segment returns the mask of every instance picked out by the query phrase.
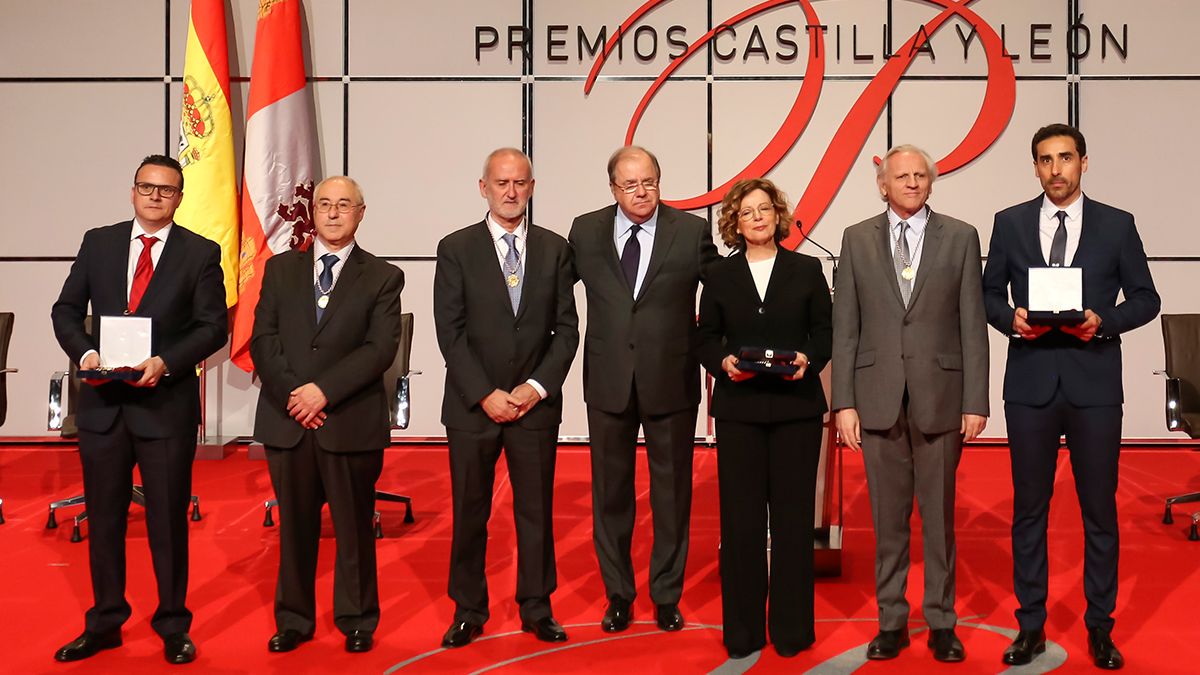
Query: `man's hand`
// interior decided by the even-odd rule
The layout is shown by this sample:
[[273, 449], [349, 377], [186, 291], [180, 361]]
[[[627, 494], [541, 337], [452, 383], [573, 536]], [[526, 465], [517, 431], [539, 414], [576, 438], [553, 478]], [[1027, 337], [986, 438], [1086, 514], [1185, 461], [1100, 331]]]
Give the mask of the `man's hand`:
[[1048, 326], [1032, 326], [1027, 322], [1028, 310], [1022, 307], [1018, 307], [1015, 311], [1012, 328], [1014, 332], [1024, 339], [1029, 340], [1034, 340], [1052, 329]]
[[143, 372], [142, 377], [136, 381], [131, 381], [128, 383], [138, 387], [155, 387], [166, 371], [166, 366], [161, 357], [153, 356], [134, 367], [134, 370], [138, 370]]
[[530, 411], [535, 405], [541, 401], [541, 396], [533, 386], [527, 383], [522, 383], [515, 388], [510, 394], [511, 398], [517, 400], [518, 413], [517, 418], [522, 417]]
[[1083, 323], [1073, 326], [1065, 326], [1061, 327], [1062, 331], [1076, 337], [1085, 342], [1090, 341], [1095, 335], [1101, 324], [1101, 320], [1098, 314], [1089, 309], [1084, 310], [1085, 319]]
[[520, 405], [521, 401], [509, 393], [499, 389], [496, 389], [480, 401], [480, 405], [492, 421], [498, 424], [502, 424], [514, 421], [520, 416]]
[[[90, 352], [83, 360], [80, 365], [80, 370], [91, 370], [99, 368], [101, 364], [100, 358], [97, 352]], [[94, 387], [107, 383], [109, 380], [97, 379], [81, 379], [84, 383]]]
[[737, 368], [738, 358], [732, 354], [723, 359], [721, 366], [733, 382], [740, 382], [753, 377], [755, 373], [751, 371], [742, 371]]
[[322, 410], [310, 423], [302, 425], [305, 429], [314, 430], [322, 427], [327, 417], [326, 413]]
[[856, 451], [861, 451], [861, 427], [859, 417], [855, 408], [847, 408], [836, 411], [835, 415], [835, 422], [837, 430], [844, 444]]
[[319, 416], [328, 402], [323, 392], [315, 383], [310, 382], [295, 388], [289, 395], [287, 413], [305, 428], [317, 428], [311, 425]]
[[963, 414], [960, 432], [963, 436], [963, 442], [971, 441], [978, 437], [986, 426], [987, 418], [984, 416], [973, 414]]
[[791, 363], [799, 368], [794, 374], [793, 374], [785, 378], [793, 381], [802, 379], [809, 364], [808, 357], [802, 353], [798, 353], [796, 358]]

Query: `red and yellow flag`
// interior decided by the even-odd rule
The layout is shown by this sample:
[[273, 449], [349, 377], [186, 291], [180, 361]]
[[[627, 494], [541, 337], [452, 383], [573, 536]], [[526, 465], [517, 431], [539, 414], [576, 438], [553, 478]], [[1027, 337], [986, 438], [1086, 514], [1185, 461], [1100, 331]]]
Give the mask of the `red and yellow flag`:
[[301, 38], [300, 0], [260, 0], [248, 101], [243, 168], [242, 233], [239, 262], [239, 299], [234, 313], [230, 360], [245, 371], [253, 372], [249, 344], [266, 260], [273, 255], [293, 249], [307, 249], [313, 237], [312, 199], [316, 178], [316, 136], [311, 98], [307, 88]]
[[229, 90], [230, 84], [224, 0], [192, 0], [183, 74], [183, 97], [181, 110], [179, 159], [185, 179], [184, 197], [175, 215], [176, 222], [192, 231], [221, 245], [221, 264], [224, 275], [227, 308], [234, 306], [238, 297], [237, 271], [238, 265], [239, 210]]

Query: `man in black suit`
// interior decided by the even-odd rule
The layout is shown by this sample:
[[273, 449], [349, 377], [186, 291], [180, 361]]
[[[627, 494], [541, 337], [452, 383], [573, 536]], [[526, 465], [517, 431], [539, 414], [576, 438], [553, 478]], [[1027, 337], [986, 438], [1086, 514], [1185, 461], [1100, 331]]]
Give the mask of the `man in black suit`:
[[345, 636], [346, 652], [369, 652], [379, 617], [375, 540], [372, 525], [376, 482], [382, 470], [384, 448], [390, 443], [388, 405], [382, 376], [395, 360], [399, 342], [404, 272], [358, 247], [354, 237], [366, 209], [361, 189], [353, 179], [342, 176], [324, 179], [314, 191], [316, 237], [310, 250], [288, 252], [271, 257], [266, 266], [251, 342], [251, 356], [261, 383], [253, 437], [265, 445], [269, 471], [280, 509], [280, 564], [275, 602], [276, 633], [268, 641], [269, 652], [287, 652], [313, 637], [315, 626], [315, 579], [323, 502], [329, 504], [337, 546], [334, 585], [334, 623]]
[[485, 557], [496, 463], [503, 448], [512, 486], [518, 550], [517, 601], [524, 630], [547, 642], [566, 642], [568, 636], [552, 615], [550, 596], [557, 585], [552, 523], [553, 487], [558, 432], [562, 410], [561, 388], [578, 345], [578, 325], [573, 292], [574, 282], [569, 244], [559, 235], [527, 222], [526, 210], [535, 185], [529, 158], [519, 150], [501, 147], [487, 156], [478, 186], [489, 207], [484, 220], [450, 234], [439, 242], [434, 285], [434, 313], [437, 336], [447, 367], [442, 416], [448, 439], [454, 515], [448, 594], [456, 603], [454, 620], [441, 642], [446, 648], [462, 647], [477, 637], [489, 617]]
[[688, 547], [695, 423], [700, 394], [700, 373], [697, 353], [696, 292], [709, 264], [718, 257], [707, 221], [660, 203], [660, 165], [652, 153], [635, 145], [616, 150], [608, 161], [608, 177], [615, 204], [577, 217], [568, 236], [574, 250], [576, 274], [585, 285], [588, 311], [584, 356], [584, 385], [591, 445], [594, 543], [609, 603], [601, 625], [606, 632], [626, 630], [636, 592], [630, 551], [635, 515], [635, 458], [639, 424], [645, 434], [650, 471], [650, 502], [653, 513], [654, 539], [650, 563], [650, 591], [659, 627], [667, 631], [681, 630], [685, 622], [679, 610]]
[[[139, 467], [145, 492], [146, 523], [160, 602], [150, 624], [164, 640], [164, 655], [169, 663], [193, 662], [197, 651], [188, 634], [193, 614], [186, 607], [188, 567], [188, 507], [200, 412], [196, 365], [220, 348], [227, 338], [227, 317], [218, 245], [173, 223], [173, 216], [183, 196], [183, 175], [179, 163], [169, 157], [151, 154], [137, 169], [130, 195], [136, 218], [87, 232], [51, 315], [56, 338], [70, 359], [86, 371], [100, 367], [101, 316], [131, 315], [152, 321], [152, 356], [135, 367], [143, 374], [133, 381], [84, 380], [78, 405], [79, 449], [89, 521], [89, 552], [94, 604], [86, 613], [84, 633], [55, 653], [57, 661], [76, 661], [121, 644], [121, 627], [132, 612], [125, 598], [125, 538], [134, 464]], [[84, 326], [90, 305], [96, 320], [90, 336]]]
[[[983, 280], [988, 323], [1009, 338], [1008, 359], [1003, 391], [1010, 446], [1014, 492], [1013, 526], [1014, 588], [1020, 607], [1016, 612], [1020, 632], [1002, 659], [1010, 665], [1025, 664], [1044, 650], [1048, 576], [1047, 525], [1060, 437], [1065, 434], [1085, 529], [1084, 584], [1089, 651], [1099, 668], [1122, 668], [1123, 658], [1111, 639], [1117, 590], [1119, 540], [1115, 495], [1117, 485], [1123, 398], [1120, 335], [1153, 320], [1161, 306], [1132, 215], [1083, 196], [1080, 180], [1088, 165], [1086, 142], [1079, 130], [1057, 123], [1036, 131], [1032, 143], [1033, 161], [1045, 194], [997, 213]], [[1028, 309], [1030, 267], [1081, 267], [1085, 321], [1058, 329], [1031, 324]]]

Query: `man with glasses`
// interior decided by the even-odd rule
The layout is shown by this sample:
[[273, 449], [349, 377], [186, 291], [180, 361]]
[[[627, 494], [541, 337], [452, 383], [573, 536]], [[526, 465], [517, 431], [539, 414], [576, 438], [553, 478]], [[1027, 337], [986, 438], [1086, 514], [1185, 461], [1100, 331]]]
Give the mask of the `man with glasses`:
[[[121, 628], [132, 612], [125, 596], [125, 540], [134, 464], [139, 468], [145, 496], [146, 525], [160, 601], [150, 623], [164, 641], [164, 656], [170, 664], [193, 662], [197, 649], [188, 634], [193, 616], [186, 606], [188, 570], [188, 508], [199, 418], [199, 391], [195, 367], [224, 344], [227, 333], [227, 312], [218, 245], [172, 222], [183, 195], [183, 175], [178, 161], [162, 155], [150, 155], [138, 167], [130, 193], [135, 219], [87, 232], [51, 314], [56, 339], [71, 360], [87, 371], [101, 367], [101, 316], [146, 317], [152, 322], [151, 356], [133, 369], [141, 374], [134, 380], [83, 379], [78, 406], [79, 450], [89, 522], [89, 555], [94, 604], [86, 613], [84, 634], [55, 652], [57, 661], [77, 661], [122, 644]], [[90, 305], [94, 317], [91, 334], [84, 328]]]
[[354, 653], [370, 651], [379, 617], [375, 539], [372, 526], [376, 482], [382, 470], [384, 449], [390, 442], [390, 424], [383, 376], [396, 357], [400, 337], [403, 271], [361, 249], [354, 237], [367, 209], [359, 185], [347, 176], [326, 178], [314, 190], [316, 236], [309, 251], [291, 251], [273, 256], [267, 262], [249, 351], [261, 383], [253, 437], [265, 445], [269, 471], [280, 509], [280, 560], [274, 610], [277, 631], [268, 641], [269, 652], [287, 652], [312, 639], [316, 624], [315, 582], [323, 503], [328, 502], [337, 546], [334, 581], [334, 624], [345, 636], [345, 651]]
[[696, 348], [696, 292], [708, 265], [718, 257], [707, 221], [660, 203], [660, 166], [654, 155], [644, 148], [628, 145], [612, 153], [606, 169], [615, 204], [575, 218], [568, 238], [574, 249], [576, 274], [585, 284], [588, 310], [584, 362], [584, 382], [591, 448], [594, 542], [608, 601], [601, 628], [616, 633], [629, 627], [636, 593], [631, 555], [635, 508], [635, 459], [639, 425], [645, 436], [650, 472], [650, 496], [654, 535], [651, 557], [649, 589], [659, 627], [668, 632], [682, 629], [685, 621], [679, 610], [688, 547], [695, 423], [700, 394], [700, 371]]

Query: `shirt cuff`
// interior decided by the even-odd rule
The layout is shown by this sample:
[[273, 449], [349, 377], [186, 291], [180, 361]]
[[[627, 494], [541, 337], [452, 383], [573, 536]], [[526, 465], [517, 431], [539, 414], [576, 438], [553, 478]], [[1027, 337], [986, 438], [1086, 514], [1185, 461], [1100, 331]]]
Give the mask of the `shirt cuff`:
[[78, 366], [81, 368], [83, 367], [83, 363], [89, 355], [94, 354], [98, 354], [97, 350], [93, 349], [90, 349], [83, 354], [80, 358]]
[[544, 387], [534, 379], [528, 379], [526, 383], [533, 387], [539, 395], [541, 399], [547, 399], [548, 394]]

